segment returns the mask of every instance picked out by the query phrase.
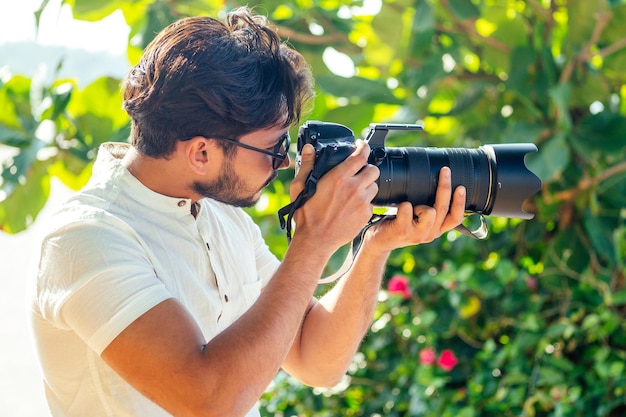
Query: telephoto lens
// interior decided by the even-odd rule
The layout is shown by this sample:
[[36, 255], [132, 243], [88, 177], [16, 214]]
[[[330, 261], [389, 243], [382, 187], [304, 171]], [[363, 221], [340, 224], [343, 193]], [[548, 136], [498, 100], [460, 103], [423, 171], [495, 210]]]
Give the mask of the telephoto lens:
[[422, 204], [433, 206], [438, 182], [439, 172], [445, 165], [451, 169], [453, 189], [460, 185], [466, 187], [466, 211], [494, 216], [529, 219], [535, 216], [523, 210], [522, 205], [524, 200], [537, 192], [541, 187], [541, 182], [537, 176], [528, 170], [524, 162], [525, 155], [538, 149], [534, 144], [503, 144], [482, 146], [476, 149], [456, 148], [420, 148], [416, 147], [394, 148], [384, 148], [385, 158], [375, 158], [380, 171], [378, 194], [372, 203], [381, 206], [392, 206], [407, 200], [416, 205]]
[[[387, 207], [408, 201], [415, 205], [434, 205], [440, 169], [447, 165], [451, 170], [453, 189], [462, 184], [466, 189], [466, 212], [512, 218], [531, 219], [535, 215], [522, 210], [523, 202], [541, 189], [541, 181], [525, 164], [525, 155], [538, 150], [533, 143], [518, 143], [485, 145], [477, 148], [397, 147], [385, 147], [385, 138], [390, 130], [424, 130], [420, 124], [371, 124], [365, 138], [371, 149], [368, 162], [379, 167], [380, 171], [378, 182], [379, 190], [373, 202], [376, 206]], [[310, 142], [316, 149], [316, 169], [323, 163], [322, 172], [327, 172], [346, 158], [354, 149], [354, 133], [342, 124], [307, 120], [300, 128], [298, 138], [298, 157], [303, 146]]]

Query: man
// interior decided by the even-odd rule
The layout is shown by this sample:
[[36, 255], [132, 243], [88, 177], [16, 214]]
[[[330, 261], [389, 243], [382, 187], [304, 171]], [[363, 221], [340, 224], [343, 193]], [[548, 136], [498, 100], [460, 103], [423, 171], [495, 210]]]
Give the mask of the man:
[[[316, 194], [295, 212], [296, 231], [282, 263], [269, 252], [258, 229], [240, 207], [254, 204], [265, 186], [275, 178], [276, 170], [288, 167], [288, 127], [297, 122], [312, 93], [311, 77], [302, 56], [283, 45], [262, 17], [243, 7], [230, 13], [224, 23], [207, 17], [183, 19], [167, 27], [147, 48], [140, 63], [131, 70], [124, 84], [124, 106], [132, 120], [131, 144], [105, 144], [100, 149], [89, 184], [60, 209], [42, 246], [40, 267], [32, 307], [32, 324], [52, 416], [258, 416], [255, 404], [280, 367], [311, 386], [333, 386], [341, 379], [370, 323], [386, 259], [394, 248], [431, 241], [461, 222], [465, 204], [462, 186], [452, 195], [449, 169], [443, 168], [434, 208], [401, 204], [395, 219], [379, 223], [367, 232], [360, 251], [348, 273], [319, 301], [312, 296], [329, 256], [359, 233], [371, 216], [379, 169], [366, 163], [370, 147], [360, 140], [351, 156], [320, 179]], [[292, 199], [299, 193], [315, 159], [310, 145], [303, 150], [301, 168], [291, 187]]]

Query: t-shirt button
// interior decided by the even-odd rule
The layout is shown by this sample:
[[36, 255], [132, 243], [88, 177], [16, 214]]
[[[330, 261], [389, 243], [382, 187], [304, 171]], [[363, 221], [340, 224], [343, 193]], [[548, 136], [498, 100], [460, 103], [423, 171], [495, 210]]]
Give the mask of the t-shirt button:
[[229, 300], [228, 295], [225, 294], [224, 296], [225, 302], [229, 302]]
[[177, 205], [180, 207], [182, 207], [186, 205], [186, 201], [184, 200], [180, 200]]

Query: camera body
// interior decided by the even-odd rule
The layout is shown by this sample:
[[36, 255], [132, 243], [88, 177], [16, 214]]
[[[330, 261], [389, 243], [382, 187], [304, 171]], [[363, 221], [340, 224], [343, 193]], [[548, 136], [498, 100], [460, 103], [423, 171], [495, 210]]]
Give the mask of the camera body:
[[[379, 190], [373, 202], [376, 206], [392, 207], [406, 200], [415, 205], [433, 205], [440, 171], [445, 165], [451, 168], [453, 189], [460, 185], [466, 186], [466, 212], [503, 217], [529, 219], [535, 216], [522, 209], [523, 201], [541, 190], [541, 180], [525, 166], [525, 154], [537, 151], [537, 147], [531, 143], [485, 145], [475, 149], [462, 148], [408, 147], [385, 147], [385, 139], [390, 130], [423, 131], [423, 126], [415, 124], [371, 124], [365, 138], [371, 149], [367, 163], [379, 166], [380, 176], [377, 182]], [[310, 120], [304, 123], [299, 129], [297, 145], [297, 168], [299, 164], [302, 147], [310, 143], [315, 149], [315, 167], [323, 163], [322, 172], [326, 173], [347, 158], [354, 150], [355, 137], [351, 129], [340, 124]]]

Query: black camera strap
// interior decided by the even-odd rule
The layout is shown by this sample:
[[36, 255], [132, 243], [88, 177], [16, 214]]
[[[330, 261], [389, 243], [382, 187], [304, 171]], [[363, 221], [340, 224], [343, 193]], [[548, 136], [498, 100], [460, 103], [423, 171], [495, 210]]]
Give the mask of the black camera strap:
[[[317, 188], [317, 183], [321, 177], [327, 172], [327, 166], [333, 154], [337, 148], [333, 146], [327, 146], [321, 151], [316, 160], [314, 167], [308, 175], [302, 190], [293, 202], [281, 208], [278, 213], [281, 228], [286, 230], [286, 236], [289, 244], [292, 238], [292, 221], [296, 210], [303, 206], [315, 193]], [[380, 215], [373, 215], [369, 222], [352, 242], [350, 252], [347, 256], [345, 261], [338, 271], [331, 275], [320, 279], [319, 283], [324, 284], [333, 282], [345, 274], [350, 269], [359, 250], [366, 231], [377, 222], [382, 220], [388, 216]]]
[[296, 210], [303, 206], [316, 192], [317, 183], [322, 176], [327, 170], [327, 166], [330, 158], [337, 148], [332, 146], [323, 148], [316, 160], [314, 167], [309, 173], [305, 182], [303, 190], [299, 194], [293, 202], [281, 208], [278, 212], [279, 221], [282, 229], [286, 230], [286, 236], [289, 244], [292, 238], [292, 221]]
[[333, 282], [340, 278], [347, 273], [352, 266], [359, 251], [364, 237], [369, 228], [380, 222], [392, 216], [385, 215], [373, 214], [368, 223], [353, 240], [351, 244], [350, 250], [343, 263], [336, 272], [329, 276], [324, 277], [319, 280], [317, 284], [328, 284]]

